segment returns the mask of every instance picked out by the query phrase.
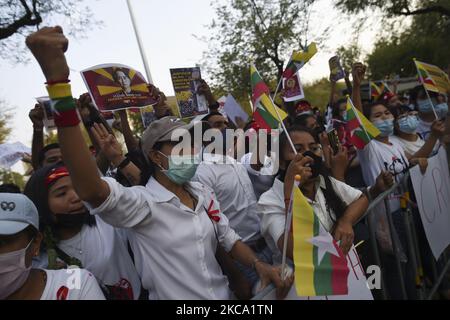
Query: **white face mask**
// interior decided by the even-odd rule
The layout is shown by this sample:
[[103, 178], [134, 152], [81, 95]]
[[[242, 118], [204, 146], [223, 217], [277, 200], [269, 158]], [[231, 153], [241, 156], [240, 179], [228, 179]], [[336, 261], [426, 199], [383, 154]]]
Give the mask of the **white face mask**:
[[16, 251], [10, 252], [4, 254], [0, 254], [0, 301], [6, 298], [19, 289], [24, 284], [27, 279], [31, 269], [31, 265], [27, 268], [25, 260], [26, 252], [30, 246], [33, 240], [31, 240], [29, 244], [24, 248]]

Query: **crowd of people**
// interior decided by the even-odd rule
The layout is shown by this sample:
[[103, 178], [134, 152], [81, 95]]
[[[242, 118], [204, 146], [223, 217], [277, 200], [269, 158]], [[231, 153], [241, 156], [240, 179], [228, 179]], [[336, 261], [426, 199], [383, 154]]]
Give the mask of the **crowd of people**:
[[[211, 141], [202, 138], [178, 152], [179, 140], [173, 141], [173, 133], [179, 130], [192, 137], [198, 127], [203, 132], [210, 130], [225, 136], [226, 129], [241, 129], [250, 135], [260, 130], [257, 122], [251, 119], [238, 128], [219, 111], [219, 106], [206, 82], [202, 79], [196, 93], [204, 95], [210, 111], [198, 121], [183, 121], [173, 115], [162, 92], [150, 84], [151, 95], [159, 101], [155, 108], [155, 118], [139, 138], [132, 130], [126, 111], [117, 111], [120, 124], [113, 130], [93, 105], [88, 93], [75, 100], [72, 96], [66, 55], [68, 41], [60, 27], [41, 28], [27, 38], [27, 45], [41, 67], [52, 104], [59, 143], [44, 145], [43, 111], [39, 103], [29, 112], [33, 126], [32, 151], [33, 172], [22, 194], [13, 186], [2, 186], [0, 218], [0, 299], [48, 299], [52, 300], [87, 299], [224, 299], [248, 299], [271, 282], [276, 287], [277, 298], [284, 298], [294, 282], [294, 273], [283, 274], [280, 267], [286, 234], [288, 265], [293, 265], [293, 235], [285, 232], [287, 209], [296, 177], [300, 176], [299, 186], [323, 226], [336, 239], [345, 255], [357, 242], [362, 265], [373, 265], [366, 214], [369, 202], [401, 180], [411, 167], [418, 165], [424, 172], [427, 168], [427, 159], [450, 142], [447, 121], [448, 103], [447, 96], [426, 92], [421, 84], [407, 92], [387, 91], [373, 101], [362, 100], [361, 85], [365, 77], [365, 65], [355, 62], [345, 92], [336, 92], [336, 82], [331, 81], [329, 105], [321, 112], [305, 99], [280, 105], [289, 114], [284, 123], [286, 129], [277, 138], [279, 150], [275, 152], [270, 132], [266, 143], [266, 153], [246, 142], [243, 152], [224, 148], [206, 152]], [[373, 213], [387, 287], [383, 288], [391, 299], [401, 298], [391, 234], [399, 239], [408, 298], [417, 299], [404, 232], [399, 196], [389, 197], [389, 206], [378, 205]], [[362, 149], [354, 148], [346, 125], [347, 99], [344, 95], [350, 95], [355, 107], [381, 132]], [[423, 256], [432, 256], [416, 209], [415, 215]], [[331, 142], [327, 132], [334, 129], [339, 139], [337, 146]], [[389, 230], [386, 215], [391, 215], [395, 224], [394, 230]], [[446, 278], [440, 289], [445, 293], [449, 283]], [[85, 128], [89, 136], [89, 145], [82, 133]], [[124, 146], [120, 143], [119, 134], [123, 136]]]

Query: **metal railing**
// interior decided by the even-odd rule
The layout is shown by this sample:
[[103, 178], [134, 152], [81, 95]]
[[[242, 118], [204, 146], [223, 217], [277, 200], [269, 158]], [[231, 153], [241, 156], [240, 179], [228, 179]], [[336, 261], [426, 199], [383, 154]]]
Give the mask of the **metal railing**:
[[[391, 240], [395, 263], [401, 295], [401, 299], [408, 299], [407, 285], [407, 281], [415, 281], [408, 285], [416, 287], [416, 299], [433, 299], [434, 296], [450, 268], [450, 261], [445, 250], [439, 259], [443, 266], [439, 271], [437, 262], [432, 254], [428, 254], [428, 262], [431, 267], [431, 275], [434, 280], [430, 289], [427, 288], [423, 271], [424, 261], [425, 257], [422, 257], [416, 228], [413, 215], [413, 204], [407, 195], [414, 192], [408, 189], [407, 185], [410, 175], [408, 171], [400, 181], [396, 183], [390, 188], [376, 197], [375, 199], [371, 200], [367, 210], [358, 222], [363, 221], [367, 224], [369, 231], [369, 239], [372, 258], [374, 263], [379, 266], [382, 271], [381, 282], [381, 287], [379, 292], [381, 299], [388, 299], [389, 295], [387, 291], [385, 272], [376, 233], [376, 223], [374, 220], [374, 212], [380, 205], [384, 204], [389, 230], [389, 236]], [[401, 215], [404, 231], [405, 240], [403, 247], [397, 235], [389, 202], [391, 196], [397, 196], [401, 202], [400, 211], [396, 213]], [[251, 299], [254, 300], [261, 300], [275, 288], [271, 283]], [[406, 267], [414, 275], [414, 279], [407, 279], [403, 271]], [[406, 264], [401, 258], [405, 250], [407, 254], [408, 263]]]

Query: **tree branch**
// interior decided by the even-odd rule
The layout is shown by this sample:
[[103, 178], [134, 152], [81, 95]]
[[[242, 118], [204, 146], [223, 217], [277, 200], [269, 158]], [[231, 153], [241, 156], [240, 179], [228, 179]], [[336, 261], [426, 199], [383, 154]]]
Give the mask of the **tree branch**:
[[[20, 0], [20, 1], [26, 12], [21, 18], [15, 21], [9, 25], [0, 29], [0, 40], [7, 38], [11, 36], [15, 33], [21, 28], [25, 26], [34, 26], [39, 24], [43, 21], [39, 14], [36, 14], [36, 10], [35, 13], [35, 18], [33, 18], [33, 13], [28, 6], [25, 0]], [[33, 10], [35, 10], [35, 3], [33, 1]]]
[[406, 8], [406, 11], [402, 10], [393, 10], [392, 13], [396, 15], [408, 16], [413, 15], [417, 15], [433, 13], [440, 13], [441, 15], [448, 16], [450, 17], [450, 10], [442, 6], [429, 6], [431, 7], [427, 7], [411, 11], [409, 8]]

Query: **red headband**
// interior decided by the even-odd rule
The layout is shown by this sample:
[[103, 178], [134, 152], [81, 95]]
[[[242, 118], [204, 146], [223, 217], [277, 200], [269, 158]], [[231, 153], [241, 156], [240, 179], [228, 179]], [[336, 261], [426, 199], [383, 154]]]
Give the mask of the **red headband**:
[[53, 169], [49, 174], [48, 174], [45, 180], [45, 184], [47, 187], [59, 179], [63, 177], [69, 176], [69, 173], [66, 167], [64, 166]]

